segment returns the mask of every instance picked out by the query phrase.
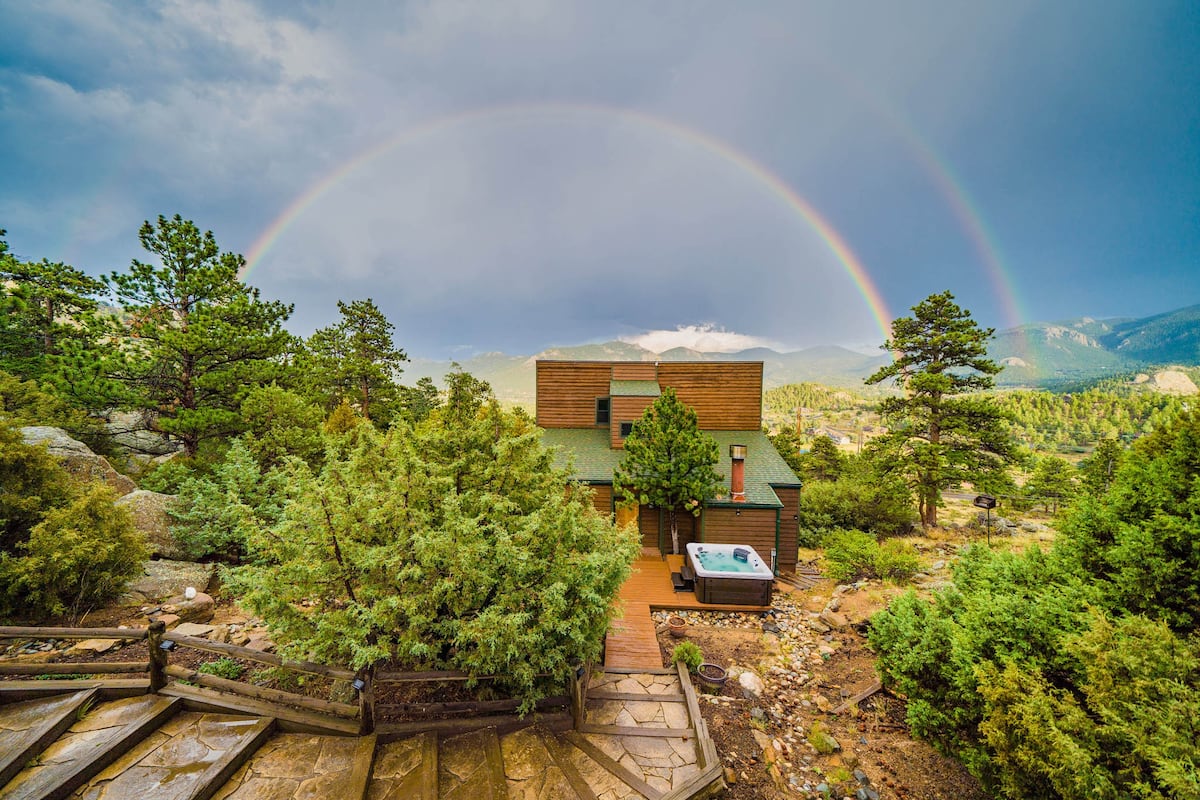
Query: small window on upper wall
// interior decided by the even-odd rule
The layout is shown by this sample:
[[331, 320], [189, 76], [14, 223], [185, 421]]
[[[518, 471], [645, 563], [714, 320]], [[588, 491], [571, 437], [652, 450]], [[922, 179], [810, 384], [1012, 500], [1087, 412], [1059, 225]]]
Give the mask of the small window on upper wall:
[[596, 399], [596, 407], [595, 420], [597, 425], [606, 425], [610, 423], [610, 397], [600, 397]]
[[620, 422], [619, 434], [621, 438], [627, 438], [631, 433], [633, 428], [634, 422]]

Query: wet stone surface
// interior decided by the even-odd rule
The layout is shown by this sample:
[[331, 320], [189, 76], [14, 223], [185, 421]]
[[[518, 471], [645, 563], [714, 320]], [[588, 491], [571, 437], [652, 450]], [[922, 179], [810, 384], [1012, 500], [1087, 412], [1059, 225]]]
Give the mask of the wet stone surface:
[[255, 753], [214, 796], [213, 800], [274, 800], [278, 798], [304, 797], [313, 800], [337, 800], [342, 797], [341, 791], [353, 770], [357, 739], [353, 737], [323, 736], [310, 734], [276, 734]]
[[574, 793], [562, 770], [557, 766], [540, 733], [535, 728], [527, 728], [502, 737], [501, 746], [510, 800], [550, 800], [573, 797]]
[[377, 748], [371, 782], [368, 793], [368, 800], [397, 800], [420, 797], [422, 758], [425, 737], [432, 734], [426, 734], [381, 745]]

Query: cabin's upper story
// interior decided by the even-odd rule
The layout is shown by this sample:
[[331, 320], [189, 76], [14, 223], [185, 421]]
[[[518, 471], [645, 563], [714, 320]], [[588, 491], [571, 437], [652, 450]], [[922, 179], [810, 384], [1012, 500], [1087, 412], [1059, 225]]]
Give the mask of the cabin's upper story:
[[536, 421], [544, 429], [607, 429], [611, 448], [620, 450], [633, 425], [667, 386], [674, 389], [680, 401], [696, 410], [699, 429], [709, 431], [759, 431], [762, 423], [763, 362], [635, 362], [538, 360], [536, 364]]

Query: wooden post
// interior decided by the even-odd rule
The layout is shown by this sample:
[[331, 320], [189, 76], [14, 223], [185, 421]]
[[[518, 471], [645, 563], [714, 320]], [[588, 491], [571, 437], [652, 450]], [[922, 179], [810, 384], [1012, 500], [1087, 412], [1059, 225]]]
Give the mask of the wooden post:
[[361, 670], [356, 680], [361, 680], [363, 684], [362, 688], [358, 690], [359, 698], [360, 735], [373, 734], [375, 727], [374, 666]]
[[168, 653], [159, 646], [164, 642], [163, 636], [166, 631], [166, 623], [160, 620], [155, 620], [148, 625], [148, 637], [150, 676], [150, 692], [157, 692], [166, 686], [167, 680], [166, 669], [168, 661]]

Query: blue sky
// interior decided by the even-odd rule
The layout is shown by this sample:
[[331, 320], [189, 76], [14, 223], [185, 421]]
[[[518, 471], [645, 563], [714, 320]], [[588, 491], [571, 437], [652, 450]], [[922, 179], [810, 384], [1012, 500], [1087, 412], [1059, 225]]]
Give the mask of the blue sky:
[[[1143, 316], [1200, 302], [1200, 7], [1193, 3], [831, 3], [577, 2], [546, 0], [423, 2], [14, 2], [0, 0], [0, 226], [18, 255], [66, 261], [95, 274], [123, 268], [140, 253], [135, 232], [143, 219], [180, 213], [215, 233], [223, 248], [258, 256], [247, 279], [266, 295], [296, 304], [292, 328], [304, 334], [336, 317], [335, 299], [373, 298], [397, 326], [397, 342], [415, 356], [442, 357], [491, 350], [531, 353], [544, 347], [686, 328], [679, 341], [704, 334], [719, 347], [722, 331], [787, 348], [833, 343], [870, 347], [881, 342], [877, 312], [830, 243], [831, 230], [849, 247], [893, 318], [930, 293], [949, 289], [987, 326], [1076, 317]], [[264, 250], [260, 246], [278, 218], [309, 199]], [[786, 188], [814, 213], [799, 213]]]

